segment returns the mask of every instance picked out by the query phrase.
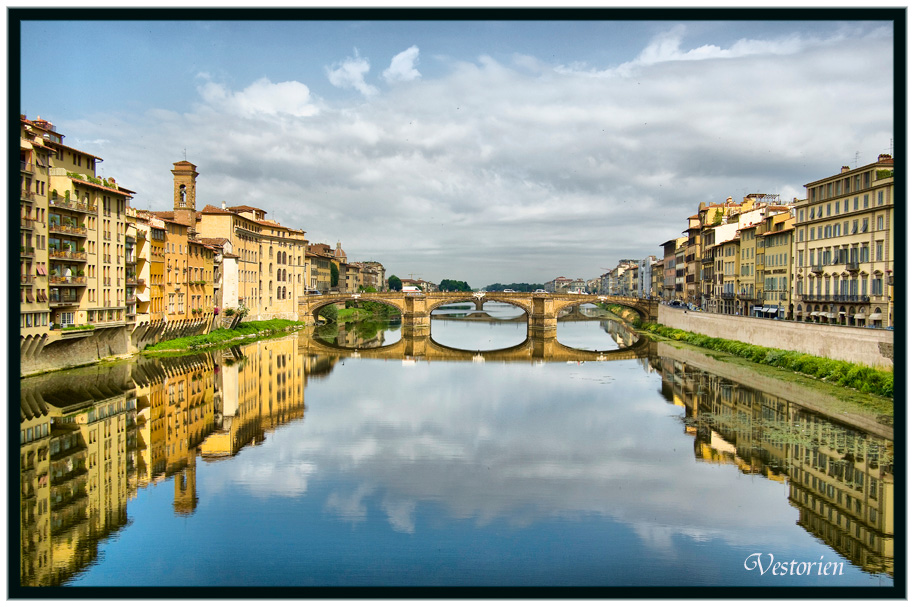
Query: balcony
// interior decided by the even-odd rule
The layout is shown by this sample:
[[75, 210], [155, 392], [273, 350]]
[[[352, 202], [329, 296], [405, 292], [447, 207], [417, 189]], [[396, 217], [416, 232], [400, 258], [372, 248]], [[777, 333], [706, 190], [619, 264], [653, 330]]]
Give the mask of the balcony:
[[32, 258], [34, 255], [34, 247], [28, 246], [20, 246], [20, 257]]
[[20, 229], [29, 230], [33, 230], [36, 226], [35, 227], [36, 220], [32, 218], [28, 217], [20, 217]]
[[48, 203], [50, 207], [66, 209], [83, 213], [97, 213], [97, 207], [87, 202], [80, 203], [72, 199], [66, 198], [62, 198], [58, 196], [52, 196]]
[[86, 262], [86, 252], [84, 251], [61, 250], [53, 248], [49, 250], [49, 257], [53, 259], [66, 259]]
[[49, 299], [49, 307], [69, 307], [78, 306], [80, 302], [78, 297], [63, 297], [56, 295], [52, 292]]
[[820, 274], [824, 271], [824, 264], [820, 263], [811, 266], [811, 271], [815, 273]]
[[867, 295], [838, 295], [832, 294], [822, 295], [804, 294], [799, 296], [799, 298], [805, 301], [816, 302], [830, 302], [853, 303], [869, 303], [871, 297]]
[[35, 283], [35, 275], [20, 275], [20, 285], [31, 285]]
[[21, 172], [28, 173], [34, 173], [34, 166], [32, 163], [22, 160], [20, 162], [20, 168]]
[[85, 226], [79, 226], [67, 225], [55, 223], [51, 223], [49, 226], [49, 233], [54, 233], [72, 235], [84, 238], [87, 236], [87, 230]]
[[846, 271], [853, 273], [859, 272], [859, 261], [850, 261], [845, 263]]
[[721, 299], [730, 300], [735, 299], [735, 293], [731, 292], [725, 292], [720, 294]]
[[136, 286], [138, 283], [137, 277], [129, 275], [126, 278], [126, 285], [129, 286]]
[[37, 195], [33, 192], [26, 190], [21, 190], [21, 200], [27, 201], [34, 202], [36, 201]]
[[54, 285], [61, 285], [84, 286], [86, 285], [86, 276], [59, 276], [51, 275], [49, 278], [49, 282]]

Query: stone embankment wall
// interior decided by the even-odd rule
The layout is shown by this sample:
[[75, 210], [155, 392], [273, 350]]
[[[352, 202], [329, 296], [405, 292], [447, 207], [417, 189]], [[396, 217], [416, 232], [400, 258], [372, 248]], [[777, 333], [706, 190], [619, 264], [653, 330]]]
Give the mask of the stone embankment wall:
[[868, 329], [773, 320], [689, 311], [662, 305], [658, 309], [658, 322], [663, 325], [712, 337], [734, 340], [759, 346], [798, 351], [812, 355], [885, 369], [893, 369], [894, 332], [880, 329]]
[[142, 351], [146, 346], [172, 339], [209, 333], [213, 329], [224, 325], [233, 328], [240, 321], [240, 317], [233, 317], [225, 321], [220, 317], [214, 318], [210, 314], [200, 319], [165, 322], [161, 321], [126, 327], [97, 328], [83, 331], [54, 331], [20, 340], [20, 377], [97, 363], [106, 358], [132, 355]]

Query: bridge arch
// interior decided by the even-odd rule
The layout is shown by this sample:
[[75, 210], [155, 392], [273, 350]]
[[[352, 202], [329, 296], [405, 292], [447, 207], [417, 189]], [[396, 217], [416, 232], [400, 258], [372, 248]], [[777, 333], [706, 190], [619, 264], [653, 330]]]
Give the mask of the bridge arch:
[[311, 316], [317, 321], [319, 310], [329, 305], [334, 305], [339, 303], [362, 302], [367, 301], [385, 304], [398, 310], [402, 316], [406, 311], [398, 300], [382, 297], [372, 297], [373, 293], [344, 294], [330, 296], [324, 295], [311, 299], [299, 310], [306, 315]]
[[573, 298], [566, 298], [556, 297], [555, 302], [555, 310], [556, 314], [569, 307], [589, 303], [597, 305], [602, 304], [609, 304], [618, 305], [633, 310], [639, 314], [642, 323], [649, 323], [656, 315], [656, 311], [653, 315], [648, 300], [637, 298], [619, 296], [597, 295], [577, 295]]
[[472, 294], [468, 294], [456, 295], [451, 298], [439, 298], [429, 304], [428, 310], [430, 314], [434, 310], [446, 305], [466, 302], [476, 304], [478, 301], [484, 303], [490, 301], [494, 302], [505, 303], [519, 308], [529, 317], [532, 313], [532, 306], [525, 302], [509, 296], [500, 296], [496, 293], [488, 293], [482, 298], [476, 297]]

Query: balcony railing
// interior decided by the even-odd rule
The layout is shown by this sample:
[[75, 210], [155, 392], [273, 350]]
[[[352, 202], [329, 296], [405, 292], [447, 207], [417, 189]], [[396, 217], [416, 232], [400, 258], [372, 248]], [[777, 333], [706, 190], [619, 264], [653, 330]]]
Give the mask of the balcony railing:
[[845, 263], [846, 267], [846, 270], [850, 272], [859, 272], [859, 262], [857, 261], [849, 261]]
[[35, 220], [31, 218], [27, 217], [21, 217], [20, 220], [20, 229], [33, 230], [35, 227]]
[[86, 252], [82, 251], [59, 250], [53, 248], [49, 250], [49, 257], [55, 259], [70, 259], [80, 261], [86, 261]]
[[53, 275], [49, 277], [51, 284], [60, 284], [81, 286], [85, 286], [86, 282], [86, 276], [55, 276]]
[[734, 299], [735, 297], [735, 293], [731, 292], [725, 292], [720, 294], [721, 299]]
[[87, 233], [86, 227], [82, 226], [72, 226], [55, 223], [51, 223], [49, 227], [49, 232], [54, 233], [60, 233], [80, 236], [81, 237], [86, 237]]
[[53, 307], [75, 306], [79, 305], [79, 298], [71, 297], [64, 297], [56, 296], [52, 293], [49, 299], [49, 306]]
[[868, 303], [870, 300], [870, 296], [866, 295], [839, 295], [833, 294], [823, 295], [804, 294], [799, 295], [800, 299], [807, 301], [820, 302], [836, 302], [859, 303]]
[[34, 202], [36, 199], [36, 193], [26, 190], [21, 190], [21, 200], [30, 201]]
[[28, 246], [20, 246], [20, 257], [34, 257], [34, 247]]
[[48, 203], [52, 207], [63, 208], [85, 213], [93, 213], [97, 212], [97, 207], [91, 203], [85, 202], [81, 203], [76, 201], [75, 200], [52, 196]]
[[811, 271], [815, 273], [822, 273], [824, 270], [824, 264], [820, 263], [816, 264], [811, 265]]
[[34, 171], [34, 166], [33, 164], [26, 161], [20, 161], [21, 171], [22, 172], [33, 173]]
[[21, 275], [20, 278], [20, 284], [23, 285], [29, 285], [34, 284], [35, 280], [35, 276], [33, 275]]

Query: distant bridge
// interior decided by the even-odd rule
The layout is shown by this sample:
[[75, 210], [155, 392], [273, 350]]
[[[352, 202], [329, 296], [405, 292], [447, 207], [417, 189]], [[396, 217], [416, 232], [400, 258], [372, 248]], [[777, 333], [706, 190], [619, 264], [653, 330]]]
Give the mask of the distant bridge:
[[558, 313], [566, 307], [584, 304], [615, 304], [635, 310], [644, 322], [656, 321], [658, 313], [658, 301], [634, 297], [556, 293], [480, 292], [435, 292], [431, 293], [413, 292], [362, 293], [314, 295], [299, 296], [298, 317], [304, 319], [310, 316], [317, 320], [319, 310], [327, 305], [347, 302], [370, 301], [383, 303], [392, 306], [400, 311], [403, 322], [404, 333], [423, 335], [429, 333], [431, 311], [445, 305], [466, 302], [475, 302], [479, 310], [486, 301], [507, 303], [518, 307], [526, 313], [528, 321], [528, 334], [538, 336], [555, 336]]

